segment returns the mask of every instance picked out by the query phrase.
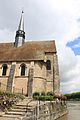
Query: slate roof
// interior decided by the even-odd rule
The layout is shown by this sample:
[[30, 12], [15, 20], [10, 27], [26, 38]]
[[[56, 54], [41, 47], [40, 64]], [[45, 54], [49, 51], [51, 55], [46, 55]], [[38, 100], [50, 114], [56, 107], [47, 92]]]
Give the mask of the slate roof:
[[55, 53], [56, 51], [55, 41], [32, 41], [34, 42], [30, 41], [32, 42], [25, 42], [22, 46], [17, 48], [15, 46], [14, 48], [14, 43], [0, 43], [0, 61], [20, 61], [35, 60], [44, 60], [44, 54], [47, 52]]

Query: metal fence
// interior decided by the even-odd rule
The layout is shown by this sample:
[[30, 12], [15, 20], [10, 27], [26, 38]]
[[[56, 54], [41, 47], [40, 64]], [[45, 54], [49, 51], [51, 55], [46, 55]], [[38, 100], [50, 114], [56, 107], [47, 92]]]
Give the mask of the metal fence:
[[67, 107], [65, 103], [63, 101], [63, 105], [62, 103], [48, 102], [47, 103], [40, 105], [39, 104], [33, 108], [31, 108], [31, 111], [28, 111], [28, 109], [25, 118], [24, 116], [22, 120], [54, 120], [61, 115], [65, 114], [66, 112], [67, 114]]

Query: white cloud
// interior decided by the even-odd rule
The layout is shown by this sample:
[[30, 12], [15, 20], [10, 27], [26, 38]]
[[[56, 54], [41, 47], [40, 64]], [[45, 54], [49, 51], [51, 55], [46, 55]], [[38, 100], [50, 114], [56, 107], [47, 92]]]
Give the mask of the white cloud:
[[[0, 2], [0, 41], [3, 42], [7, 42], [7, 39], [9, 42], [14, 41], [15, 33], [14, 31], [16, 31], [18, 22], [19, 22], [20, 14], [19, 12], [21, 11], [22, 7], [24, 7], [25, 29], [26, 35], [26, 39], [38, 39], [36, 40], [43, 39], [41, 40], [48, 39], [56, 39], [57, 48], [58, 52], [60, 69], [61, 85], [61, 90], [65, 92], [69, 92], [76, 91], [80, 90], [78, 83], [79, 84], [80, 84], [79, 79], [80, 81], [80, 56], [75, 56], [74, 52], [69, 48], [66, 46], [67, 42], [72, 41], [79, 36], [80, 32], [80, 25], [79, 21], [80, 17], [80, 0], [22, 0], [24, 1], [16, 0], [4, 0]], [[68, 87], [69, 85], [69, 89]]]
[[[57, 46], [59, 47], [58, 52], [59, 58], [60, 72], [61, 84], [61, 88], [64, 93], [69, 92], [76, 91], [80, 91], [80, 86], [79, 88], [80, 82], [80, 56], [79, 55], [75, 56], [75, 55], [71, 49], [65, 46], [66, 47], [61, 46], [63, 47]], [[73, 87], [71, 86], [75, 86], [75, 88]]]
[[0, 39], [1, 41], [0, 42], [4, 42], [2, 43], [7, 42], [13, 42], [14, 40], [14, 32], [11, 31], [7, 29], [0, 29]]

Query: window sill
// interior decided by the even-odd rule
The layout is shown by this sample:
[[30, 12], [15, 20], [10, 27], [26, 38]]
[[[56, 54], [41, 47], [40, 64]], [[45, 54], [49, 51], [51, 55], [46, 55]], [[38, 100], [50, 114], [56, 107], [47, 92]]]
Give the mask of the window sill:
[[5, 76], [0, 76], [0, 78], [6, 78], [10, 76], [7, 76], [3, 75]]
[[15, 76], [15, 78], [25, 78], [29, 76], [27, 76]]

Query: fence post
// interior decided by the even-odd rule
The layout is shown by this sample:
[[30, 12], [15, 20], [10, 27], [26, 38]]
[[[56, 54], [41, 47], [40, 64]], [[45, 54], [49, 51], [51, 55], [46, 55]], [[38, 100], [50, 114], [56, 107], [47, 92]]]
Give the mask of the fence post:
[[38, 100], [37, 105], [37, 116], [39, 119], [39, 111], [40, 113], [39, 108], [40, 105]]
[[1, 81], [0, 83], [0, 91], [1, 89]]
[[37, 120], [38, 116], [37, 118], [37, 105], [35, 108], [35, 117], [36, 119], [34, 120]]

